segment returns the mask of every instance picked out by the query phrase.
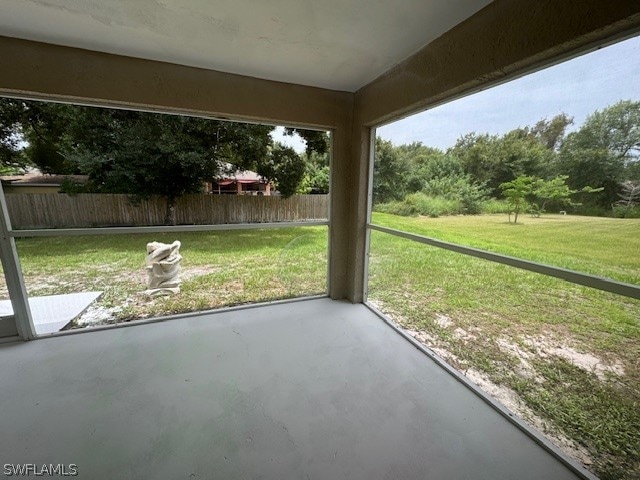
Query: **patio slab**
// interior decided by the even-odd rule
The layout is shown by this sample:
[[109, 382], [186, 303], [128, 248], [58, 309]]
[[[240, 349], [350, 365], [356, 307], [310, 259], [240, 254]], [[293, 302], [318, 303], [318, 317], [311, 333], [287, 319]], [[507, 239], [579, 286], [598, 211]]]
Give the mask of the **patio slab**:
[[[95, 291], [93, 292], [85, 292], [37, 297], [30, 297], [28, 299], [36, 332], [39, 335], [47, 334], [59, 331], [80, 315], [96, 300], [102, 295], [102, 292]], [[10, 300], [2, 300], [0, 303], [0, 317], [13, 316], [13, 309]]]
[[363, 305], [325, 299], [316, 299], [199, 315], [160, 322], [0, 345], [0, 406], [3, 417], [0, 447], [3, 463], [76, 464], [80, 479], [187, 479], [191, 478], [250, 479], [428, 479], [432, 480], [483, 479], [577, 479], [575, 473]]

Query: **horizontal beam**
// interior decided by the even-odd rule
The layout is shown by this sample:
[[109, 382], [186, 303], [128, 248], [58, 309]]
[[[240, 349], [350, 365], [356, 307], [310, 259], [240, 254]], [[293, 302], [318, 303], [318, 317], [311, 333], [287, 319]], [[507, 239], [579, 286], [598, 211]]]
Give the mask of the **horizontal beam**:
[[303, 221], [300, 222], [249, 223], [210, 225], [189, 225], [167, 226], [129, 227], [104, 227], [88, 228], [54, 229], [14, 230], [9, 232], [9, 236], [14, 238], [27, 237], [44, 237], [67, 236], [98, 235], [125, 234], [166, 233], [179, 232], [198, 232], [217, 231], [240, 230], [250, 230], [280, 228], [297, 227], [322, 226], [329, 226], [329, 221]]
[[370, 229], [415, 241], [424, 244], [475, 257], [542, 274], [577, 284], [633, 298], [640, 299], [640, 286], [625, 283], [558, 267], [551, 266], [470, 247], [463, 246], [415, 234], [376, 225], [368, 224]]
[[351, 114], [353, 94], [308, 86], [298, 85], [155, 61], [0, 36], [0, 95], [113, 107], [202, 115], [211, 117], [308, 127], [333, 128], [343, 124], [345, 116]]

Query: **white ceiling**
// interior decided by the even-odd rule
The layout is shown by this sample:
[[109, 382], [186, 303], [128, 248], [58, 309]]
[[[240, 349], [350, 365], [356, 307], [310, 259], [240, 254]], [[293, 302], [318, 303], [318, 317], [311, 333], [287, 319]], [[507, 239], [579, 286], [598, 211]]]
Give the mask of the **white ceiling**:
[[33, 40], [264, 78], [338, 90], [355, 91], [488, 4], [491, 0], [0, 0], [0, 35]]

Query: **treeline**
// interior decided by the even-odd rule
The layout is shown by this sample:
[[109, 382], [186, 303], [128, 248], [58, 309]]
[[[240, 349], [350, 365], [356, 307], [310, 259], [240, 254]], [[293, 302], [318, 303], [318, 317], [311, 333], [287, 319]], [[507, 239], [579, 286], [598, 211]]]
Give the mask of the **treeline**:
[[621, 101], [600, 111], [594, 111], [576, 131], [566, 133], [574, 119], [564, 113], [538, 122], [534, 125], [515, 129], [503, 135], [469, 133], [459, 138], [455, 145], [446, 151], [416, 143], [398, 146], [380, 138], [376, 139], [373, 191], [375, 210], [405, 215], [430, 215], [494, 213], [525, 210], [538, 215], [543, 212], [564, 210], [579, 214], [596, 215], [640, 216], [640, 161], [640, 102]]
[[324, 132], [287, 128], [284, 133], [291, 135], [298, 134], [306, 143], [306, 152], [300, 155], [293, 149], [273, 141], [271, 134], [275, 127], [267, 125], [239, 123], [194, 117], [31, 101], [5, 98], [0, 100], [0, 168], [6, 173], [16, 173], [34, 168], [45, 174], [84, 174], [90, 178], [87, 183], [63, 185], [68, 193], [120, 193], [143, 199], [156, 195], [165, 197], [167, 205], [167, 223], [174, 223], [173, 206], [181, 195], [201, 192], [205, 182], [238, 170], [251, 170], [274, 183], [280, 194], [285, 197], [298, 193], [326, 193], [328, 186], [328, 135]]

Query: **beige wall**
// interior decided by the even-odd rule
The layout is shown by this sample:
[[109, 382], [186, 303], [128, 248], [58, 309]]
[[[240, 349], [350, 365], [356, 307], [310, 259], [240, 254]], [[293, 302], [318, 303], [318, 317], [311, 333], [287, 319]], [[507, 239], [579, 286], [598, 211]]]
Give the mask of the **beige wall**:
[[280, 124], [318, 127], [332, 129], [332, 164], [330, 293], [333, 298], [348, 298], [354, 301], [362, 301], [365, 255], [367, 188], [371, 126], [403, 116], [488, 84], [502, 80], [609, 39], [624, 35], [640, 27], [640, 1], [630, 0], [497, 0], [355, 94], [287, 84], [169, 64], [0, 37], [0, 94], [163, 111], [191, 113]]

